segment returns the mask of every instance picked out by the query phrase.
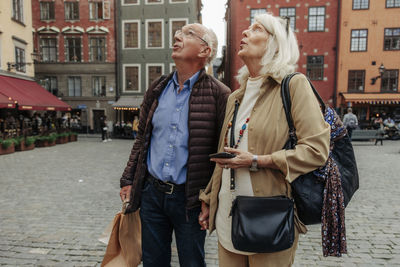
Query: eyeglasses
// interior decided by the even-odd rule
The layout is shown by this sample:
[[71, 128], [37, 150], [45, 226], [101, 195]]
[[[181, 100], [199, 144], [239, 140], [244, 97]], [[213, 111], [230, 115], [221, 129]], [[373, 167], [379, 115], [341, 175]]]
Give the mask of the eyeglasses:
[[182, 34], [186, 37], [192, 38], [196, 37], [202, 41], [208, 46], [209, 46], [208, 42], [201, 37], [192, 30], [190, 30], [190, 29], [186, 31], [178, 30], [175, 32], [175, 35], [179, 35]]

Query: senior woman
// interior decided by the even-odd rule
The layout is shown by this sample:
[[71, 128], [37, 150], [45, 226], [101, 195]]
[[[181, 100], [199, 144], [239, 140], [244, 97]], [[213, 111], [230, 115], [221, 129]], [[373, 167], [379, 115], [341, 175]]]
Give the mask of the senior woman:
[[[218, 152], [226, 151], [235, 154], [235, 158], [230, 159], [212, 158], [217, 164], [211, 180], [206, 189], [201, 193], [202, 211], [199, 217], [199, 223], [203, 229], [217, 230], [218, 239], [219, 263], [221, 267], [244, 266], [289, 266], [293, 264], [299, 233], [305, 233], [306, 229], [295, 213], [295, 239], [291, 248], [273, 253], [252, 253], [236, 250], [233, 246], [231, 236], [231, 218], [229, 214], [232, 204], [232, 198], [239, 195], [256, 196], [273, 196], [282, 195], [291, 196], [290, 183], [300, 175], [307, 173], [323, 165], [328, 158], [330, 137], [330, 127], [324, 120], [319, 104], [305, 76], [300, 74], [293, 77], [289, 84], [292, 101], [292, 114], [299, 143], [294, 150], [282, 150], [288, 138], [288, 126], [280, 94], [280, 83], [286, 75], [294, 72], [299, 56], [297, 41], [286, 20], [269, 14], [263, 14], [256, 17], [254, 23], [243, 32], [238, 55], [245, 64], [239, 71], [237, 78], [241, 86], [228, 99], [225, 118], [219, 141]], [[233, 148], [228, 147], [235, 103], [240, 102], [235, 125], [235, 143]], [[230, 193], [230, 168], [236, 169], [236, 190], [234, 197]]]

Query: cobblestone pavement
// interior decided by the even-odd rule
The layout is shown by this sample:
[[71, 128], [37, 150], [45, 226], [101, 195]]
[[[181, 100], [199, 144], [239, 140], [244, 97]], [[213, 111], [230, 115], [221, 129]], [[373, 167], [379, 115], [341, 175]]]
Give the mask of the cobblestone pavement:
[[[47, 148], [37, 148], [32, 151], [19, 152], [0, 156], [0, 266], [99, 266], [106, 247], [96, 239], [120, 208], [119, 191], [119, 178], [126, 163], [132, 144], [132, 140], [114, 140], [105, 144], [94, 138], [80, 138], [80, 141]], [[374, 146], [372, 142], [355, 144], [355, 148], [361, 180], [360, 188], [346, 210], [346, 220], [349, 254], [339, 258], [322, 258], [319, 226], [310, 227], [307, 235], [301, 236], [294, 266], [400, 266], [400, 211], [399, 206], [400, 192], [400, 142], [386, 141], [383, 146]], [[218, 266], [215, 234], [207, 237], [206, 246], [208, 267]], [[178, 266], [176, 252], [174, 248], [173, 267]]]

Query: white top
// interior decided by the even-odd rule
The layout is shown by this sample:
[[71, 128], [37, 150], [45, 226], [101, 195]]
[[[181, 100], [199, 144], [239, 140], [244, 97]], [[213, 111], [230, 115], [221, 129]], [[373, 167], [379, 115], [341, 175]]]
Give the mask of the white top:
[[[231, 223], [232, 219], [229, 215], [231, 208], [233, 198], [237, 195], [254, 196], [250, 176], [249, 168], [240, 168], [235, 170], [235, 192], [233, 192], [234, 196], [232, 197], [232, 193], [230, 190], [230, 169], [223, 169], [222, 176], [222, 182], [220, 191], [218, 196], [219, 200], [218, 209], [216, 215], [216, 230], [220, 244], [226, 249], [237, 254], [249, 255], [256, 254], [236, 250], [233, 246], [231, 238]], [[235, 127], [235, 145], [239, 137], [239, 132], [246, 120], [250, 116], [255, 103], [259, 96], [261, 87], [263, 80], [261, 76], [254, 78], [249, 78], [247, 82], [245, 94], [239, 108], [237, 115]], [[238, 149], [244, 151], [248, 151], [248, 127], [247, 127], [239, 144]], [[230, 136], [230, 129], [228, 135], [228, 141]]]

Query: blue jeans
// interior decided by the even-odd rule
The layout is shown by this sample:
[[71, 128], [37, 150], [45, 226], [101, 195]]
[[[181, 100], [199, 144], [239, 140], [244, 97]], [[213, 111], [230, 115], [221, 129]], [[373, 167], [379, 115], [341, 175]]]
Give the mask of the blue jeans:
[[206, 231], [200, 230], [200, 226], [198, 223], [198, 216], [200, 212], [200, 207], [189, 210], [185, 208], [185, 191], [174, 192], [170, 195], [159, 191], [150, 183], [146, 180], [142, 193], [140, 213], [142, 228], [142, 251], [143, 267], [171, 267], [171, 252], [172, 232], [175, 231], [175, 236], [179, 259], [180, 267], [202, 267], [206, 266], [204, 259], [204, 247]]

